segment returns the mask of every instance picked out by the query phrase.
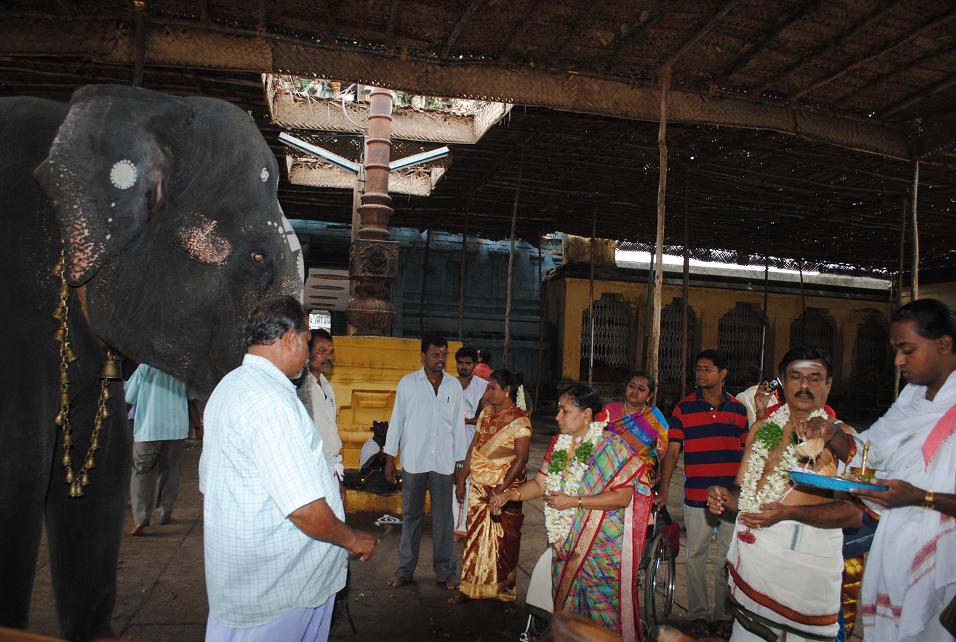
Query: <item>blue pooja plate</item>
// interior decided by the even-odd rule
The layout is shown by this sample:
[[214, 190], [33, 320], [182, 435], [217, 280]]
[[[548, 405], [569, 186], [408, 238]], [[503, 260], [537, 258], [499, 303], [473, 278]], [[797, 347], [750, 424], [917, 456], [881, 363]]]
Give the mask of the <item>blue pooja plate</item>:
[[822, 475], [808, 471], [794, 469], [789, 471], [789, 475], [794, 482], [798, 484], [819, 488], [846, 492], [852, 489], [877, 490], [880, 491], [888, 490], [887, 486], [877, 484], [847, 480], [837, 477], [833, 477]]

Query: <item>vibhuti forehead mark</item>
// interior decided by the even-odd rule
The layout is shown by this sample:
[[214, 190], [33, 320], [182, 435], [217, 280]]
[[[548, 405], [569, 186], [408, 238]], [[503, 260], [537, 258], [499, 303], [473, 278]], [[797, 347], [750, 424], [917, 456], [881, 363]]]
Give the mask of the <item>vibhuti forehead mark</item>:
[[826, 365], [818, 361], [802, 360], [804, 361], [799, 361], [789, 364], [789, 368], [800, 369], [806, 369], [811, 368], [826, 369]]

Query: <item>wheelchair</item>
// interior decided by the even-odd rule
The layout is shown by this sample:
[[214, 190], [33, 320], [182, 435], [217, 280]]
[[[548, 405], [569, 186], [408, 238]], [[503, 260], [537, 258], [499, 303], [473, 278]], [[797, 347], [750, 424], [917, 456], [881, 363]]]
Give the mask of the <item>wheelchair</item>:
[[[645, 639], [652, 628], [662, 623], [671, 614], [676, 581], [676, 559], [679, 548], [680, 526], [672, 521], [665, 507], [651, 512], [648, 522], [647, 532], [636, 581], [641, 602], [640, 614], [641, 620], [640, 625]], [[525, 606], [528, 616], [526, 628], [519, 637], [520, 642], [531, 642], [546, 635], [549, 627], [548, 623], [553, 612], [551, 577], [552, 550], [549, 546], [538, 560], [532, 572]]]

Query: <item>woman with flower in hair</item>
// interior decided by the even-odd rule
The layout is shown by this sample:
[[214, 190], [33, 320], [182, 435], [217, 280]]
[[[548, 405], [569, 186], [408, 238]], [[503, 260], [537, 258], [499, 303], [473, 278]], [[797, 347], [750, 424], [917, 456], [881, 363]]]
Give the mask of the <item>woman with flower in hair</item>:
[[[524, 482], [530, 444], [531, 424], [526, 411], [523, 387], [518, 376], [506, 369], [500, 369], [491, 373], [483, 400], [486, 405], [478, 417], [475, 435], [465, 460], [465, 469], [459, 479], [464, 480], [470, 472], [471, 482], [467, 510], [467, 529], [459, 593], [448, 600], [452, 604], [459, 604], [470, 599], [492, 598], [511, 603], [516, 598], [515, 582], [523, 517], [520, 499], [497, 506], [492, 512], [490, 499]], [[465, 486], [462, 480], [455, 489], [459, 501], [465, 500]]]
[[599, 622], [628, 641], [639, 639], [640, 631], [636, 581], [641, 551], [635, 547], [634, 531], [646, 529], [647, 513], [633, 508], [637, 504], [649, 507], [649, 502], [634, 502], [637, 496], [650, 497], [646, 463], [618, 436], [606, 431], [607, 418], [599, 395], [587, 385], [574, 384], [559, 395], [557, 419], [560, 431], [545, 456], [542, 469], [535, 478], [496, 497], [493, 505], [544, 496], [546, 525], [552, 552], [552, 575], [554, 595], [554, 611], [569, 610]]

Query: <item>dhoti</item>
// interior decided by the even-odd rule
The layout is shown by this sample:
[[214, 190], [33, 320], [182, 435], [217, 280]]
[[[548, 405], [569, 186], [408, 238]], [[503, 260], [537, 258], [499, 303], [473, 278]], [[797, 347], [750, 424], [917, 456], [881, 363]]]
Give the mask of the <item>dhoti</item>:
[[838, 632], [838, 619], [843, 562], [842, 553], [842, 531], [838, 529], [822, 529], [788, 520], [763, 529], [748, 531], [747, 527], [737, 523], [728, 554], [728, 582], [737, 622], [736, 630], [742, 628], [764, 639], [776, 640], [782, 631], [808, 639], [833, 640]]

